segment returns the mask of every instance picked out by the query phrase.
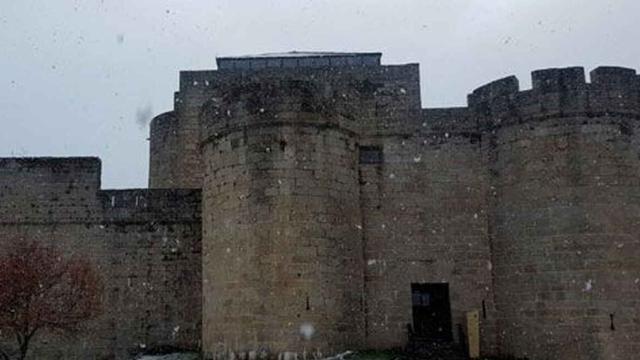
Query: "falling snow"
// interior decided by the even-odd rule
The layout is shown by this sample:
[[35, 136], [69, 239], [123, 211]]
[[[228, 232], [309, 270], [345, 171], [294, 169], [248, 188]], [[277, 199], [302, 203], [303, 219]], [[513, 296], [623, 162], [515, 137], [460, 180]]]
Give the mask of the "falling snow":
[[309, 323], [304, 323], [300, 325], [300, 330], [299, 328], [300, 333], [306, 340], [310, 340], [313, 336], [315, 333], [315, 329], [313, 325]]

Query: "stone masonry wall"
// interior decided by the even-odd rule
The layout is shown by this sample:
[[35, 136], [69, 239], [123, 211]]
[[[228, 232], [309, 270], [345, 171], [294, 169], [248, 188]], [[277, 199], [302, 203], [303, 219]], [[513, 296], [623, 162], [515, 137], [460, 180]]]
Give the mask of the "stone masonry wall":
[[103, 279], [103, 312], [99, 318], [87, 324], [87, 329], [76, 336], [64, 337], [44, 333], [36, 339], [29, 357], [35, 359], [127, 359], [135, 352], [165, 346], [199, 349], [201, 300], [200, 295], [200, 195], [198, 190], [151, 190], [100, 191], [100, 161], [95, 158], [48, 158], [0, 159], [0, 181], [2, 200], [0, 204], [0, 235], [1, 251], [20, 246], [26, 241], [35, 241], [56, 246], [66, 256], [77, 256], [90, 259]]
[[170, 111], [154, 117], [150, 124], [149, 149], [149, 188], [180, 188], [181, 170], [180, 162], [184, 155], [180, 148], [181, 138], [179, 130], [181, 124], [174, 111]]
[[533, 89], [521, 91], [516, 77], [507, 77], [482, 86], [469, 95], [467, 108], [421, 109], [418, 65], [360, 66], [199, 71], [182, 71], [174, 109], [155, 118], [151, 125], [149, 190], [100, 190], [100, 161], [95, 158], [44, 158], [0, 159], [0, 252], [31, 238], [58, 245], [67, 253], [91, 258], [105, 278], [105, 312], [77, 339], [44, 337], [34, 347], [35, 358], [122, 359], [140, 350], [168, 346], [204, 350], [206, 356], [252, 359], [262, 356], [307, 357], [366, 347], [384, 348], [404, 346], [408, 341], [407, 325], [412, 324], [411, 283], [449, 283], [454, 340], [461, 342], [458, 330], [468, 310], [480, 310], [481, 353], [523, 356], [533, 359], [630, 359], [640, 351], [640, 217], [640, 78], [633, 69], [603, 67], [593, 70], [588, 84], [582, 68], [537, 70], [532, 75]]
[[181, 71], [179, 91], [175, 93], [174, 110], [155, 117], [150, 126], [150, 170], [149, 183], [151, 188], [201, 188], [204, 168], [201, 162], [201, 152], [200, 143], [204, 130], [200, 121], [204, 105], [213, 98], [220, 98], [229, 87], [234, 86], [238, 76], [248, 78], [257, 74], [262, 77], [277, 77], [284, 73], [302, 78], [319, 74], [331, 87], [335, 97], [341, 104], [337, 111], [355, 116], [356, 126], [361, 127], [362, 131], [380, 134], [394, 127], [400, 127], [410, 111], [415, 117], [420, 114], [419, 77], [417, 63], [399, 66], [371, 66], [341, 67], [338, 72], [332, 68], [303, 68], [269, 69], [242, 71], [225, 70]]
[[496, 306], [500, 319], [498, 325], [500, 349], [505, 353], [537, 359], [631, 359], [638, 353], [640, 330], [638, 314], [640, 259], [639, 225], [640, 165], [637, 133], [640, 102], [638, 81], [634, 70], [617, 68], [598, 68], [591, 73], [591, 83], [586, 83], [583, 68], [541, 70], [533, 73], [533, 89], [519, 93], [516, 78], [507, 78], [478, 89], [469, 97], [470, 105], [485, 129], [490, 145], [488, 155], [491, 178], [490, 206], [489, 210], [496, 292]]
[[357, 159], [352, 120], [334, 112], [331, 96], [322, 93], [323, 81], [282, 76], [271, 78], [237, 78], [237, 86], [224, 88], [226, 94], [210, 102], [204, 112], [203, 125], [207, 130], [203, 150], [205, 165], [205, 185], [203, 191], [203, 292], [204, 296], [203, 341], [206, 356], [257, 356], [296, 353], [300, 356], [320, 356], [362, 345], [364, 322], [362, 308], [363, 283], [362, 244], [358, 228], [361, 216], [358, 204]]
[[200, 146], [200, 114], [203, 105], [211, 96], [211, 90], [208, 80], [200, 85], [197, 80], [186, 84], [181, 74], [180, 85], [180, 90], [174, 94], [174, 110], [155, 117], [150, 124], [150, 155], [149, 188], [184, 188], [201, 189], [203, 173]]
[[491, 263], [487, 233], [486, 192], [486, 174], [481, 139], [474, 126], [467, 125], [470, 121], [469, 111], [462, 109], [428, 109], [419, 119], [409, 119], [406, 129], [393, 135], [369, 140], [383, 150], [383, 161], [379, 164], [360, 164], [362, 204], [364, 219], [367, 302], [367, 343], [374, 348], [403, 347], [408, 341], [407, 325], [412, 325], [411, 283], [449, 283], [454, 340], [459, 341], [459, 328], [466, 323], [465, 312], [472, 310], [481, 310], [482, 353], [491, 353], [495, 347], [494, 336], [493, 286], [491, 279]]
[[[238, 71], [198, 71], [181, 73], [181, 93], [185, 102], [191, 93], [199, 94], [194, 99], [211, 98], [201, 111], [201, 134], [211, 157], [205, 161], [205, 195], [211, 187], [232, 186], [233, 191], [247, 190], [236, 184], [264, 188], [274, 174], [261, 172], [259, 177], [263, 182], [243, 184], [252, 177], [246, 153], [263, 150], [245, 149], [241, 145], [255, 141], [274, 152], [259, 158], [261, 166], [268, 168], [268, 156], [277, 156], [280, 147], [268, 142], [291, 136], [288, 127], [305, 118], [288, 109], [295, 104], [306, 111], [320, 110], [316, 102], [318, 97], [325, 98], [324, 110], [330, 109], [342, 116], [337, 125], [351, 130], [358, 146], [381, 145], [385, 157], [383, 166], [359, 166], [358, 176], [361, 186], [357, 200], [361, 209], [361, 218], [354, 222], [364, 243], [362, 248], [368, 264], [361, 269], [365, 282], [361, 301], [365, 315], [364, 334], [370, 347], [403, 346], [408, 339], [407, 324], [411, 323], [411, 282], [447, 282], [451, 283], [454, 330], [457, 339], [456, 325], [463, 322], [464, 311], [483, 308], [483, 349], [490, 352], [495, 344], [491, 331], [493, 304], [489, 250], [486, 233], [486, 215], [482, 209], [486, 191], [482, 152], [475, 124], [465, 109], [448, 109], [420, 110], [419, 68], [415, 65], [367, 67]], [[205, 227], [211, 216], [211, 238], [234, 240], [219, 229], [232, 225], [226, 219], [240, 217], [234, 208], [274, 207], [240, 195], [228, 204], [205, 201]], [[229, 313], [224, 302], [213, 295], [228, 263], [209, 265], [208, 259], [219, 259], [224, 246], [216, 246], [215, 256], [205, 256], [205, 301], [213, 301], [221, 312]], [[216, 340], [217, 351], [248, 351], [251, 346], [240, 349], [229, 346], [229, 339], [219, 336]], [[259, 115], [260, 124], [254, 124], [237, 113], [248, 109]], [[239, 332], [256, 329], [255, 322], [234, 320]], [[298, 89], [300, 98], [278, 97], [277, 92], [289, 88]], [[298, 86], [311, 78], [319, 86], [305, 91]], [[233, 227], [230, 234], [251, 234], [251, 229]], [[244, 109], [219, 107], [226, 102], [238, 102]], [[243, 271], [254, 271], [246, 268], [252, 257], [241, 256]], [[225, 179], [217, 177], [219, 166], [234, 169], [224, 173]], [[228, 318], [216, 333], [229, 332]], [[278, 167], [296, 169], [296, 163], [281, 163]], [[305, 224], [305, 232], [317, 231], [315, 224]], [[234, 335], [238, 344], [247, 343], [241, 335]], [[251, 235], [242, 235], [245, 250]], [[298, 132], [304, 142], [315, 142]], [[343, 171], [339, 166], [333, 166], [331, 173]], [[233, 299], [244, 299], [244, 295], [233, 293]], [[359, 156], [355, 145], [352, 156]], [[215, 191], [215, 202], [222, 195]], [[233, 272], [224, 278], [239, 276]], [[392, 269], [385, 268], [387, 263], [394, 265]], [[290, 144], [296, 140], [281, 140]], [[251, 87], [244, 84], [263, 84]], [[208, 332], [205, 324], [205, 340]]]

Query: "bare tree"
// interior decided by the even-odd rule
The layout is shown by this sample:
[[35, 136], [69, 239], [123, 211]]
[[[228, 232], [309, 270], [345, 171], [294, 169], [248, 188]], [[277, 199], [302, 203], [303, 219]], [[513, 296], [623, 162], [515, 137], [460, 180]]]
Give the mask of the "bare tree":
[[[77, 257], [64, 258], [59, 251], [52, 247], [39, 244], [35, 242], [28, 242], [23, 245], [16, 244], [6, 255], [0, 257], [0, 332], [13, 337], [17, 344], [16, 359], [25, 360], [31, 342], [35, 335], [42, 331], [67, 334], [79, 332], [86, 321], [95, 317], [100, 313], [102, 288], [100, 279], [90, 263]], [[0, 349], [0, 359], [10, 360], [9, 353]]]

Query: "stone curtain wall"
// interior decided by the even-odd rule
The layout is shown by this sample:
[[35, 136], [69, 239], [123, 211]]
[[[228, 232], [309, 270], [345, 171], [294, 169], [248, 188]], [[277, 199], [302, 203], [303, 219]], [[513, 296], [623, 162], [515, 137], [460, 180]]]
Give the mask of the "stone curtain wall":
[[487, 179], [481, 141], [468, 110], [461, 109], [431, 109], [424, 111], [421, 117], [412, 120], [394, 134], [369, 140], [383, 148], [384, 160], [381, 164], [360, 164], [362, 206], [365, 217], [365, 233], [368, 343], [370, 347], [381, 348], [404, 346], [408, 340], [407, 325], [412, 324], [411, 283], [449, 283], [453, 338], [459, 342], [459, 327], [466, 323], [465, 312], [478, 309], [481, 313], [482, 347], [484, 353], [491, 353], [495, 348], [494, 336], [493, 285], [491, 279], [492, 266], [488, 244], [486, 203]]
[[99, 191], [100, 161], [94, 158], [40, 158], [36, 159], [0, 159], [0, 182], [2, 198], [0, 205], [0, 235], [1, 251], [20, 246], [24, 240], [33, 240], [57, 246], [66, 256], [74, 255], [91, 260], [104, 282], [104, 313], [77, 336], [66, 337], [43, 334], [35, 339], [30, 357], [41, 359], [127, 359], [135, 352], [156, 347], [167, 346], [195, 349], [199, 348], [201, 303], [199, 190], [145, 190]]

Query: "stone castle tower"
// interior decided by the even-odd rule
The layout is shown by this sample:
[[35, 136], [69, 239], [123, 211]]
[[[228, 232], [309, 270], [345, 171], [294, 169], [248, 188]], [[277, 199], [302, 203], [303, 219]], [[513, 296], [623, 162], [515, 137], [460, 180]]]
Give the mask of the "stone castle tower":
[[[48, 190], [12, 189], [7, 199], [20, 204], [30, 201], [48, 206], [36, 214], [33, 207], [0, 207], [9, 216], [0, 228], [3, 233], [35, 234], [54, 226], [60, 241], [80, 233], [97, 243], [80, 251], [110, 254], [96, 259], [111, 275], [108, 290], [112, 311], [94, 325], [97, 330], [86, 342], [99, 345], [101, 358], [123, 358], [134, 339], [148, 347], [165, 345], [201, 349], [207, 356], [252, 359], [268, 356], [311, 358], [346, 350], [405, 346], [410, 337], [462, 343], [468, 310], [480, 312], [481, 353], [526, 356], [532, 359], [630, 359], [640, 351], [640, 79], [634, 70], [604, 66], [591, 71], [589, 83], [582, 68], [546, 69], [532, 72], [532, 89], [520, 90], [516, 77], [503, 78], [472, 91], [464, 108], [421, 108], [418, 64], [380, 65], [381, 53], [290, 53], [218, 58], [218, 70], [181, 72], [174, 110], [158, 116], [151, 122], [149, 190], [100, 191], [97, 160], [1, 160], [0, 185], [45, 180]], [[127, 338], [106, 336], [116, 323], [126, 330]], [[132, 276], [149, 288], [143, 296], [130, 284]], [[133, 322], [124, 315], [145, 309], [147, 315]], [[78, 352], [58, 350], [70, 359]], [[149, 299], [155, 299], [153, 310], [147, 310]], [[54, 197], [70, 200], [62, 206]]]
[[[421, 110], [417, 65], [380, 66], [380, 54], [291, 53], [251, 57], [218, 59], [219, 71], [182, 72], [175, 110], [156, 119], [152, 125], [151, 186], [203, 187], [203, 346], [206, 351], [246, 351], [263, 346], [278, 351], [304, 351], [402, 345], [406, 337], [406, 324], [412, 323], [411, 283], [449, 283], [454, 325], [461, 322], [464, 310], [483, 309], [483, 347], [490, 351], [529, 355], [560, 354], [565, 358], [593, 354], [623, 354], [637, 336], [639, 258], [638, 250], [640, 149], [636, 138], [640, 82], [634, 70], [604, 67], [594, 70], [587, 84], [583, 68], [551, 69], [533, 72], [533, 89], [521, 92], [514, 76], [481, 87], [470, 94], [468, 108]], [[308, 341], [298, 333], [304, 323], [314, 324], [318, 337]], [[184, 171], [155, 172], [153, 164]]]

